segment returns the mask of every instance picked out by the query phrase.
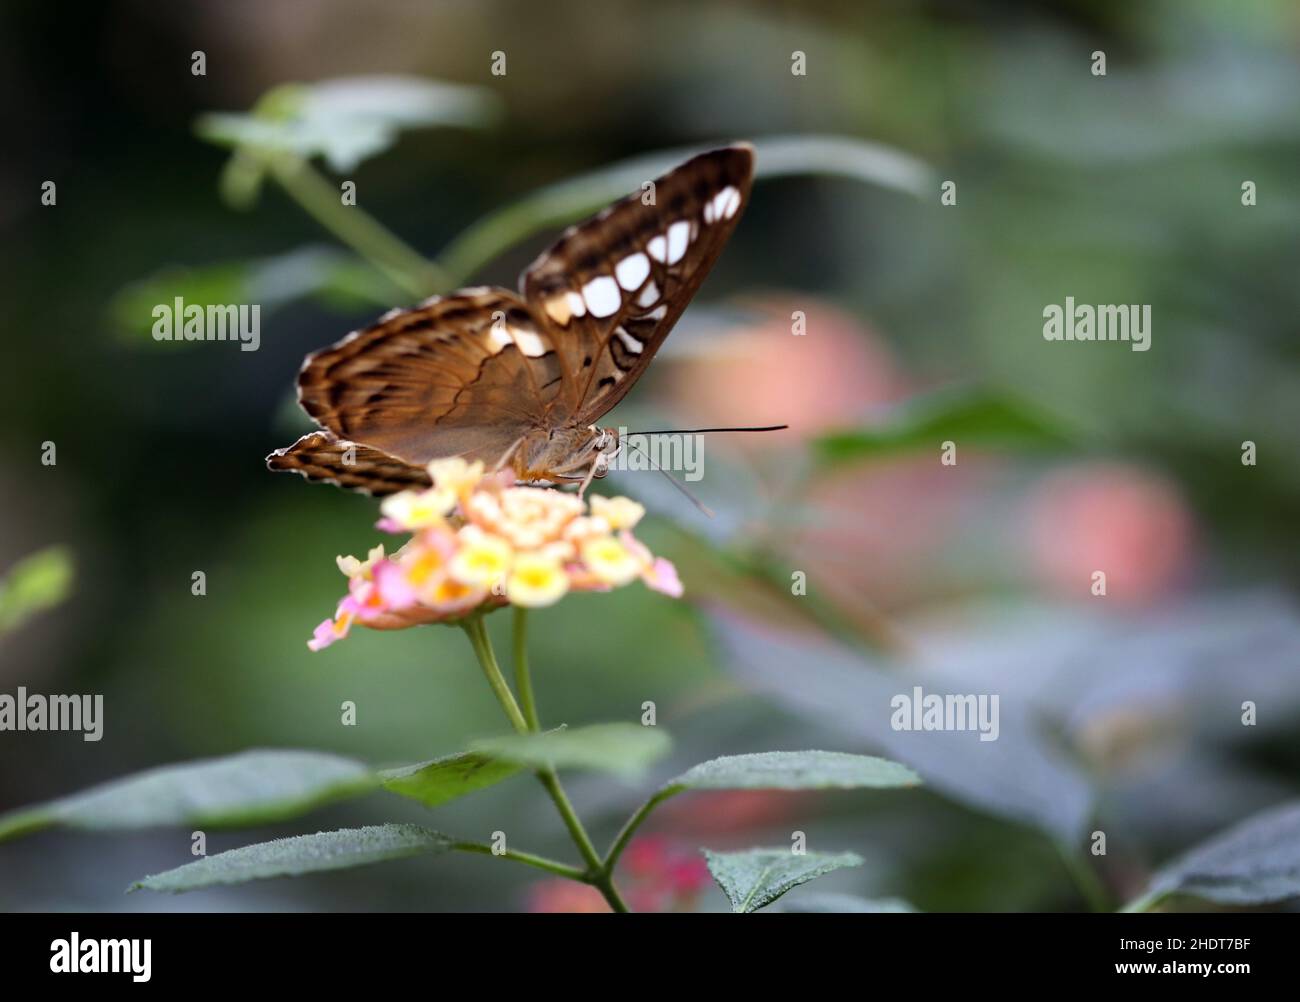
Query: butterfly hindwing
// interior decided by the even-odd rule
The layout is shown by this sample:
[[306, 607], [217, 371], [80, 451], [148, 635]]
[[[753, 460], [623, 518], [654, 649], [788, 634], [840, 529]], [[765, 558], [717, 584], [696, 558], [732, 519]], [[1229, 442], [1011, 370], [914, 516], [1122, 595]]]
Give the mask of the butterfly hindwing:
[[523, 274], [520, 287], [539, 322], [548, 331], [562, 368], [563, 386], [554, 414], [588, 426], [614, 406], [642, 374], [707, 275], [732, 232], [749, 197], [753, 166], [752, 147], [737, 145], [698, 155], [655, 182], [653, 187], [619, 201], [585, 223], [570, 229]]
[[327, 431], [317, 431], [303, 436], [291, 446], [277, 450], [267, 457], [267, 465], [272, 470], [297, 472], [310, 481], [320, 481], [378, 496], [384, 496], [404, 490], [427, 488], [432, 482], [426, 468], [404, 462], [378, 450], [356, 443], [340, 440]]
[[310, 416], [340, 439], [364, 443], [407, 462], [422, 465], [432, 459], [455, 455], [495, 464], [527, 430], [546, 424], [549, 403], [561, 389], [560, 361], [546, 332], [519, 296], [505, 290], [480, 288], [435, 298], [414, 309], [391, 312], [372, 325], [307, 358], [299, 377], [299, 399]]

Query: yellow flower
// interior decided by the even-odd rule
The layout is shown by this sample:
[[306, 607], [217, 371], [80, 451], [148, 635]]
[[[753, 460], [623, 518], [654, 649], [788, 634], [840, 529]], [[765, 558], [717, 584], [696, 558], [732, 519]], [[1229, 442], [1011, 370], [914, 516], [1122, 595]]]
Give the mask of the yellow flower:
[[433, 488], [402, 492], [383, 501], [380, 529], [411, 532], [411, 537], [389, 556], [382, 545], [371, 550], [365, 560], [350, 556], [336, 558], [340, 571], [349, 578], [348, 594], [337, 604], [335, 616], [317, 625], [307, 646], [316, 652], [343, 638], [355, 624], [385, 631], [430, 623], [446, 623], [508, 605], [531, 608], [553, 605], [570, 592], [605, 591], [640, 579], [649, 587], [677, 598], [683, 590], [672, 564], [655, 556], [628, 531], [644, 516], [644, 507], [626, 498], [593, 498], [590, 512], [582, 499], [555, 489], [507, 486], [512, 470], [484, 476], [482, 464], [455, 459], [430, 463]]
[[518, 549], [534, 549], [559, 539], [567, 526], [582, 513], [584, 506], [580, 499], [556, 490], [513, 487], [495, 493], [481, 490], [474, 493], [463, 506], [464, 513], [471, 522], [487, 531], [505, 538]]
[[608, 536], [611, 531], [611, 527], [605, 519], [591, 516], [581, 516], [568, 523], [563, 532], [563, 539], [570, 542], [579, 543], [590, 538]]
[[542, 553], [524, 553], [516, 557], [506, 585], [505, 595], [512, 604], [527, 607], [542, 607], [555, 603], [567, 593], [569, 586], [568, 576], [558, 561]]
[[422, 547], [412, 550], [402, 564], [408, 582], [417, 589], [422, 589], [429, 585], [435, 573], [446, 564], [443, 555], [438, 549], [431, 547]]
[[596, 578], [605, 584], [619, 586], [629, 583], [642, 573], [645, 565], [624, 544], [613, 536], [589, 539], [582, 544], [581, 551], [583, 562]]
[[613, 530], [629, 530], [635, 527], [645, 514], [644, 506], [626, 497], [621, 496], [609, 497], [594, 495], [590, 500], [592, 516], [603, 518]]
[[441, 576], [433, 588], [422, 595], [422, 600], [435, 610], [446, 613], [466, 610], [481, 603], [486, 595], [484, 589], [462, 584], [447, 576]]
[[584, 511], [583, 502], [578, 497], [555, 490], [540, 490], [524, 487], [514, 487], [501, 493], [501, 525], [499, 531], [520, 548], [534, 548], [559, 538], [565, 526]]
[[486, 588], [490, 588], [503, 579], [510, 568], [514, 552], [508, 541], [484, 532], [473, 526], [467, 526], [458, 533], [460, 547], [451, 561], [450, 572], [453, 577], [463, 584]]
[[463, 498], [469, 495], [478, 485], [484, 475], [484, 464], [479, 460], [470, 463], [459, 456], [431, 461], [427, 468], [436, 488], [448, 490], [454, 497]]
[[457, 499], [454, 492], [440, 487], [435, 487], [422, 491], [404, 491], [385, 498], [381, 504], [381, 511], [384, 517], [405, 531], [413, 531], [441, 524], [445, 516], [453, 510]]
[[554, 562], [563, 564], [574, 559], [576, 555], [576, 546], [571, 542], [564, 539], [544, 544], [532, 551]]
[[336, 556], [336, 562], [339, 569], [347, 578], [358, 576], [370, 577], [371, 571], [375, 563], [385, 558], [384, 545], [380, 544], [370, 550], [366, 560], [362, 561], [354, 556]]
[[470, 523], [490, 532], [498, 532], [503, 524], [504, 518], [498, 493], [487, 491], [476, 491], [469, 496], [462, 505], [462, 511]]

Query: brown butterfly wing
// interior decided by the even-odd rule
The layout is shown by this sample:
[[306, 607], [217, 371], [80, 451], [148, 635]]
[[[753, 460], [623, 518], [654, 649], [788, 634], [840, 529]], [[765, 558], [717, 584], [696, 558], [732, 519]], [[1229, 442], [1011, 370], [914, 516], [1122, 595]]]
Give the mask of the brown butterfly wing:
[[534, 315], [549, 333], [563, 378], [561, 392], [552, 409], [552, 419], [587, 426], [611, 409], [640, 377], [709, 272], [748, 203], [753, 171], [753, 147], [741, 144], [698, 155], [654, 183], [654, 204], [645, 205], [640, 192], [612, 205], [587, 222], [569, 230], [523, 274], [520, 288]]
[[306, 412], [339, 439], [361, 443], [409, 464], [423, 465], [436, 458], [459, 456], [495, 465], [526, 432], [548, 424], [548, 414], [562, 384], [560, 361], [548, 335], [519, 296], [506, 290], [478, 288], [432, 299], [414, 309], [393, 311], [372, 325], [307, 358], [299, 377], [299, 399]]
[[298, 472], [310, 481], [320, 481], [378, 496], [384, 496], [408, 489], [419, 489], [431, 486], [431, 478], [424, 467], [407, 463], [373, 448], [339, 439], [328, 431], [318, 431], [303, 436], [291, 446], [277, 450], [267, 457], [267, 465], [271, 470]]

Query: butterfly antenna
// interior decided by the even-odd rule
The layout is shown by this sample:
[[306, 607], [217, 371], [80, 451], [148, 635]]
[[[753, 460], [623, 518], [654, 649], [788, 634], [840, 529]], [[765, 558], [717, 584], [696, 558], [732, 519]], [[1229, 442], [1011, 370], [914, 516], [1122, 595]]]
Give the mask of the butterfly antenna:
[[641, 454], [650, 464], [653, 469], [663, 475], [702, 512], [710, 518], [714, 517], [714, 512], [705, 505], [690, 492], [688, 488], [670, 473], [662, 468], [646, 453], [630, 441], [624, 439], [622, 444], [626, 445]]
[[789, 424], [767, 426], [707, 428], [701, 429], [684, 429], [649, 431], [628, 432], [627, 435], [689, 434], [697, 434], [721, 432], [763, 432], [789, 429]]

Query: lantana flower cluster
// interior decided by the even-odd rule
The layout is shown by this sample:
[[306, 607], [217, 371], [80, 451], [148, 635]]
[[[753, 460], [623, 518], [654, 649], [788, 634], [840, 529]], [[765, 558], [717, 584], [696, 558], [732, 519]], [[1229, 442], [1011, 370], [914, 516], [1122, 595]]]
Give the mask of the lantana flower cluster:
[[307, 646], [315, 652], [346, 636], [354, 623], [377, 629], [393, 629], [429, 623], [452, 622], [481, 611], [508, 604], [531, 608], [552, 605], [571, 591], [606, 591], [639, 579], [653, 589], [677, 598], [683, 591], [673, 564], [653, 555], [631, 532], [644, 515], [644, 507], [628, 498], [593, 496], [589, 506], [581, 497], [553, 488], [515, 486], [510, 471], [485, 476], [483, 463], [454, 458], [430, 463], [431, 488], [394, 494], [383, 501], [378, 529], [395, 534], [412, 533], [411, 538], [391, 555], [378, 545], [363, 559], [339, 556], [338, 567], [348, 579], [348, 593], [339, 603], [335, 616], [319, 624]]

